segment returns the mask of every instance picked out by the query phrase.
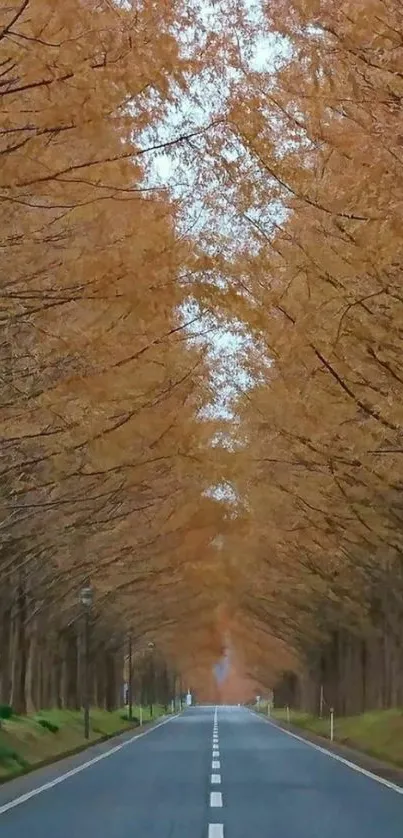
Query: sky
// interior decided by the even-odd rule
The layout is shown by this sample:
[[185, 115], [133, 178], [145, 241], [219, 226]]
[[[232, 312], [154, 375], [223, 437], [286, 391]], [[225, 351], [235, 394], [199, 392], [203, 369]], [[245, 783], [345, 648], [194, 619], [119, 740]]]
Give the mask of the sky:
[[[214, 317], [211, 312], [188, 328], [190, 340], [207, 347], [207, 361], [210, 365], [213, 398], [200, 414], [207, 418], [222, 419], [233, 424], [237, 422], [236, 402], [240, 392], [245, 392], [253, 384], [245, 362], [254, 339], [243, 330], [243, 324], [216, 319], [215, 328], [211, 328]], [[145, 156], [146, 180], [152, 187], [160, 187], [168, 191], [182, 209], [178, 219], [178, 234], [193, 237], [199, 244], [201, 232], [218, 227], [226, 236], [228, 248], [232, 238], [234, 251], [237, 246], [237, 234], [234, 227], [235, 217], [227, 198], [224, 194], [220, 217], [207, 210], [203, 199], [213, 187], [210, 183], [205, 193], [205, 184], [200, 185], [196, 154], [190, 164], [181, 145], [163, 152], [158, 151]], [[200, 75], [191, 84], [190, 96], [179, 94], [180, 107], [176, 103], [168, 108], [166, 117], [153, 134], [153, 143], [165, 142], [190, 130], [209, 124], [214, 116], [225, 105], [229, 82], [236, 79], [235, 70], [227, 69], [226, 79]], [[289, 53], [289, 46], [285, 39], [274, 33], [265, 32], [261, 16], [262, 0], [241, 0], [252, 21], [262, 23], [254, 44], [242, 42], [238, 33], [230, 30], [243, 54], [243, 61], [251, 70], [264, 74], [273, 74]], [[189, 7], [195, 9], [202, 22], [213, 31], [227, 25], [226, 9], [232, 4], [225, 0], [189, 0]], [[231, 485], [220, 483], [210, 488], [211, 496], [236, 506], [239, 500]], [[189, 289], [189, 299], [182, 307], [180, 314], [182, 322], [190, 322], [199, 312]], [[233, 436], [224, 431], [211, 440], [213, 445], [228, 446], [233, 445]], [[270, 206], [264, 220], [265, 224], [274, 211], [279, 219], [280, 208]], [[140, 145], [146, 146], [153, 144], [147, 135], [140, 139]], [[243, 221], [242, 236], [249, 237]], [[231, 154], [238, 154], [235, 143]], [[221, 662], [220, 666], [226, 667], [229, 662]], [[184, 42], [184, 51], [189, 46]]]
[[[240, 390], [246, 390], [251, 383], [246, 369], [242, 362], [251, 339], [241, 332], [240, 324], [224, 325], [218, 322], [214, 332], [209, 331], [206, 338], [208, 342], [208, 357], [211, 365], [213, 386], [216, 396], [205, 414], [228, 419], [234, 417], [233, 410], [234, 401]], [[230, 239], [232, 222], [230, 215], [225, 223], [225, 210], [219, 220], [208, 215], [204, 206], [189, 196], [198, 193], [197, 185], [198, 172], [184, 162], [174, 147], [170, 152], [160, 152], [147, 156], [147, 175], [150, 183], [168, 190], [177, 201], [182, 202], [183, 210], [179, 220], [179, 232], [189, 236], [190, 229], [195, 236], [204, 228], [216, 224], [228, 224], [227, 234]], [[182, 95], [180, 107], [175, 106], [168, 109], [167, 117], [157, 133], [164, 140], [180, 134], [184, 126], [198, 126], [208, 124], [217, 108], [224, 102], [227, 88], [225, 83], [198, 78], [193, 87], [191, 98]], [[241, 44], [237, 35], [237, 39], [244, 53], [244, 59], [252, 70], [266, 74], [273, 73], [289, 54], [289, 46], [285, 39], [274, 33], [268, 33], [257, 36], [254, 44]], [[203, 23], [216, 31], [223, 22], [223, 14], [228, 6], [227, 0], [194, 0], [193, 5]], [[261, 16], [262, 0], [242, 0], [252, 21], [258, 21]], [[189, 333], [195, 340], [195, 333], [205, 331], [199, 321]], [[183, 319], [189, 320], [189, 303], [182, 312]], [[280, 213], [280, 208], [270, 207], [267, 213]], [[210, 316], [206, 326], [211, 325]]]
[[[241, 324], [223, 323], [217, 320], [215, 329], [204, 337], [199, 334], [211, 325], [211, 312], [203, 325], [199, 321], [189, 328], [189, 338], [198, 343], [207, 343], [214, 397], [204, 411], [204, 415], [236, 422], [236, 399], [240, 390], [245, 392], [252, 383], [243, 360], [252, 341], [252, 337], [242, 332]], [[231, 213], [227, 218], [225, 209], [219, 218], [209, 215], [200, 197], [197, 168], [193, 169], [176, 147], [167, 151], [154, 153], [146, 156], [146, 179], [151, 186], [157, 186], [167, 190], [182, 208], [178, 222], [178, 232], [186, 236], [193, 235], [198, 239], [201, 231], [215, 224], [225, 226], [228, 242], [233, 234]], [[235, 71], [228, 72], [227, 81], [198, 77], [191, 86], [191, 96], [181, 94], [180, 107], [176, 104], [168, 108], [167, 116], [158, 128], [154, 141], [163, 142], [179, 135], [190, 128], [207, 125], [225, 101], [231, 76]], [[273, 33], [266, 33], [257, 36], [254, 44], [240, 44], [245, 62], [251, 70], [264, 74], [273, 74], [289, 53], [289, 46], [284, 39]], [[213, 29], [223, 23], [225, 10], [228, 6], [227, 0], [193, 0], [193, 4], [203, 22]], [[213, 667], [213, 674], [219, 686], [229, 677], [231, 667], [231, 656], [228, 649]], [[211, 487], [211, 495], [237, 505], [238, 498], [230, 485], [220, 483]], [[262, 0], [243, 0], [251, 19], [257, 21], [261, 14]], [[182, 308], [181, 316], [183, 321], [189, 322], [195, 313], [196, 302], [190, 296], [188, 301]], [[140, 138], [140, 145], [150, 145], [149, 137]], [[221, 437], [212, 444], [224, 445], [229, 442]], [[268, 214], [273, 211], [273, 207], [269, 207]], [[280, 208], [275, 208], [275, 212], [280, 213]], [[233, 154], [237, 154], [235, 144]]]

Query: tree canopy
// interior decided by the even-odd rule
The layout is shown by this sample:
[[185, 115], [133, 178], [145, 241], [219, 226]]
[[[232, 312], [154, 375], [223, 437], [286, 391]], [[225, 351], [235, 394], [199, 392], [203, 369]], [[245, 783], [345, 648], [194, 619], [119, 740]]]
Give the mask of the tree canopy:
[[[398, 0], [303, 0], [252, 4], [223, 0], [202, 10], [194, 3], [96, 0], [49, 5], [43, 0], [20, 0], [0, 11], [1, 293], [1, 468], [0, 617], [5, 640], [0, 662], [1, 694], [22, 708], [69, 698], [80, 652], [80, 587], [90, 581], [94, 589], [94, 655], [113, 655], [118, 673], [127, 637], [154, 640], [173, 676], [179, 671], [205, 697], [216, 696], [213, 665], [227, 655], [232, 675], [218, 697], [249, 697], [256, 688], [271, 689], [287, 670], [298, 674], [299, 700], [314, 707], [320, 685], [341, 711], [397, 703], [403, 699], [400, 640], [402, 620], [402, 322], [402, 135], [400, 110], [403, 87], [402, 8]], [[39, 673], [49, 653], [59, 674], [50, 686]]]

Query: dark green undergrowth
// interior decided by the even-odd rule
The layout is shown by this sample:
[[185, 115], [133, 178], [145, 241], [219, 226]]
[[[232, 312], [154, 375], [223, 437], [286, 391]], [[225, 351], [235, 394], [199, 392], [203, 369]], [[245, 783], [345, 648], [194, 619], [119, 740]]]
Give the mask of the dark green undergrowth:
[[[1, 718], [0, 735], [0, 783], [38, 767], [78, 752], [89, 745], [102, 741], [120, 733], [139, 727], [140, 709], [133, 706], [133, 720], [129, 720], [127, 712], [122, 709], [110, 712], [99, 708], [90, 708], [90, 741], [85, 740], [83, 715], [82, 711], [54, 709], [40, 711], [27, 716], [19, 716], [14, 714], [11, 707]], [[154, 707], [154, 714], [152, 718], [148, 708], [143, 710], [143, 724], [158, 719], [163, 713], [163, 707]]]

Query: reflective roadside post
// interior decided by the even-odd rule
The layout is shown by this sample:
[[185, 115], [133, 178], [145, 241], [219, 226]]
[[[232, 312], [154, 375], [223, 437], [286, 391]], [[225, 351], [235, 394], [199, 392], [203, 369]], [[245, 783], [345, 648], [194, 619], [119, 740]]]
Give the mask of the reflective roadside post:
[[84, 737], [89, 740], [90, 730], [90, 694], [89, 671], [89, 658], [90, 636], [90, 612], [93, 601], [93, 589], [89, 583], [80, 590], [80, 601], [84, 611], [84, 684], [83, 697], [84, 719]]

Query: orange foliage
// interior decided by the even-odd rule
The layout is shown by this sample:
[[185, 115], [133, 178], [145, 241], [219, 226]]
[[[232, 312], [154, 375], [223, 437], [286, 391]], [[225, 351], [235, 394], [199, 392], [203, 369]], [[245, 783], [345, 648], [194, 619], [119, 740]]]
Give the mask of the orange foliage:
[[[192, 4], [160, 2], [126, 3], [22, 0], [18, 9], [3, 8], [0, 23], [2, 120], [0, 190], [2, 286], [2, 614], [6, 622], [17, 589], [24, 606], [12, 618], [11, 643], [20, 637], [23, 622], [59, 637], [77, 618], [77, 590], [87, 577], [95, 584], [98, 631], [118, 637], [155, 637], [165, 655], [206, 698], [218, 696], [211, 668], [228, 644], [233, 662], [221, 699], [241, 700], [259, 685], [271, 687], [284, 669], [301, 670], [340, 626], [365, 642], [377, 633], [390, 644], [390, 668], [395, 667], [402, 616], [401, 438], [403, 417], [401, 264], [402, 260], [402, 11], [396, 0], [299, 1], [264, 4], [259, 23], [233, 3], [218, 4], [214, 33]], [[247, 374], [234, 376], [234, 417], [206, 414], [218, 375], [205, 342], [190, 340], [190, 321], [204, 324], [206, 318], [247, 336], [241, 359]], [[174, 155], [181, 183], [189, 177], [193, 189], [180, 200], [153, 184], [150, 152], [161, 149]], [[283, 52], [276, 70], [251, 67], [254, 39], [265, 30], [283, 36]], [[173, 136], [170, 130], [184, 104], [183, 131]], [[233, 496], [215, 490], [220, 485], [230, 486]], [[237, 24], [236, 39], [228, 22]]]

